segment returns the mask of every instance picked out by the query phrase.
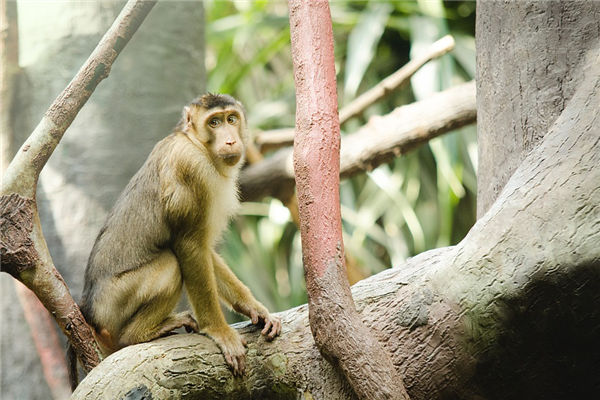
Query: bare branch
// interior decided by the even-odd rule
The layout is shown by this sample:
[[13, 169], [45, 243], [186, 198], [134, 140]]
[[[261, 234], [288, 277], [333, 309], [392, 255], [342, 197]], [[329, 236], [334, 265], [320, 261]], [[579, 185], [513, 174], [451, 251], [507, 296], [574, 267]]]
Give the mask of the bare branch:
[[381, 100], [408, 82], [411, 77], [424, 65], [428, 62], [445, 54], [453, 49], [455, 44], [454, 40], [451, 35], [447, 35], [435, 42], [420, 56], [410, 61], [401, 68], [372, 88], [355, 99], [347, 106], [341, 109], [339, 114], [340, 124], [343, 124], [350, 119], [361, 114], [366, 109], [370, 106]]
[[[476, 118], [475, 84], [471, 82], [447, 90], [422, 101], [399, 107], [389, 114], [384, 116], [373, 117], [367, 124], [354, 133], [342, 137], [340, 161], [341, 167], [340, 172], [342, 177], [348, 177], [373, 168], [411, 150], [435, 137], [461, 127], [474, 123]], [[266, 196], [279, 197], [280, 193], [287, 193], [294, 184], [294, 175], [292, 163], [292, 150], [282, 148], [270, 157], [250, 166], [243, 170], [240, 181], [242, 198], [247, 201], [260, 199]]]

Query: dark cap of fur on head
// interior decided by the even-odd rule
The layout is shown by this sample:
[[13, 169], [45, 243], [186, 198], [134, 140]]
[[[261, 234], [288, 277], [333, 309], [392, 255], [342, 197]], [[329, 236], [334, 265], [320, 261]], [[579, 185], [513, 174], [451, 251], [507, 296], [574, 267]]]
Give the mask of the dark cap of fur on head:
[[239, 104], [233, 97], [226, 94], [217, 94], [207, 93], [193, 100], [191, 104], [199, 106], [205, 109], [209, 109], [217, 107], [225, 107]]

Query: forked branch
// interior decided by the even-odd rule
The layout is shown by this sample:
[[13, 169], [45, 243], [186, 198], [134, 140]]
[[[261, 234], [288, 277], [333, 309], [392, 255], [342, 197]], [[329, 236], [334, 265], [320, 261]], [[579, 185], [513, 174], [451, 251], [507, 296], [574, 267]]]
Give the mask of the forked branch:
[[107, 77], [113, 63], [154, 5], [156, 1], [130, 0], [74, 78], [52, 104], [30, 136], [19, 150], [3, 176], [0, 200], [0, 248], [1, 270], [10, 274], [31, 289], [50, 312], [76, 351], [85, 369], [89, 370], [99, 363], [100, 356], [90, 328], [82, 316], [65, 283], [53, 264], [40, 224], [35, 195], [39, 174], [73, 120], [100, 82]]

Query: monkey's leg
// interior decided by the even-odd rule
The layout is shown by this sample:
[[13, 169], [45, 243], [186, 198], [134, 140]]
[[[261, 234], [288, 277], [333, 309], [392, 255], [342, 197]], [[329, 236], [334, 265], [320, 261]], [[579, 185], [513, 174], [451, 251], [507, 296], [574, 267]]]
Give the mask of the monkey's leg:
[[207, 249], [199, 249], [196, 243], [179, 244], [178, 256], [184, 283], [200, 329], [214, 340], [221, 350], [227, 363], [231, 366], [234, 374], [240, 376], [245, 372], [245, 342], [234, 329], [228, 325], [220, 308], [217, 285], [214, 272], [211, 251]]
[[183, 327], [189, 332], [198, 332], [198, 327], [196, 322], [189, 311], [182, 312], [177, 314], [168, 315], [165, 319], [156, 324], [156, 320], [153, 316], [157, 315], [157, 310], [150, 306], [146, 305], [144, 310], [137, 313], [135, 317], [125, 328], [122, 332], [119, 342], [121, 347], [137, 343], [146, 342], [165, 336], [174, 330]]
[[120, 316], [121, 322], [116, 326], [104, 325], [112, 337], [118, 348], [137, 343], [149, 341], [165, 335], [169, 332], [180, 327], [184, 327], [188, 330], [198, 331], [197, 324], [189, 312], [171, 314], [180, 297], [182, 286], [182, 279], [177, 260], [171, 251], [163, 251], [153, 260], [147, 264], [113, 279], [112, 290], [112, 304], [105, 308], [109, 314]]
[[281, 332], [281, 323], [278, 318], [271, 315], [265, 306], [255, 299], [250, 290], [240, 281], [216, 252], [212, 250], [212, 256], [219, 295], [236, 311], [249, 317], [254, 325], [263, 323], [264, 327], [261, 333], [266, 336], [267, 340], [272, 340]]

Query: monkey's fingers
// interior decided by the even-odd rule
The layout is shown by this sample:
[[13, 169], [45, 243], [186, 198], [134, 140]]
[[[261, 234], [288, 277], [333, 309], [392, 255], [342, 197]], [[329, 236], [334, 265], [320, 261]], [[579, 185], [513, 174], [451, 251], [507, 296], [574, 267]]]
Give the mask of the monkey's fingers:
[[239, 356], [237, 357], [238, 371], [238, 375], [236, 376], [243, 376], [245, 371], [246, 366], [245, 363], [245, 356]]
[[224, 353], [224, 357], [226, 362], [230, 367], [231, 368], [234, 375], [235, 376], [236, 376], [237, 368], [237, 363], [235, 359], [232, 355], [228, 353]]
[[281, 333], [281, 327], [282, 329], [281, 322], [278, 318], [274, 318], [273, 321], [273, 328], [268, 336], [268, 340], [272, 340]]
[[255, 325], [259, 323], [259, 316], [255, 309], [250, 311], [250, 316], [252, 323], [253, 324]]
[[225, 353], [224, 356], [227, 363], [231, 369], [234, 376], [239, 377], [243, 376], [245, 371], [245, 355], [236, 355]]
[[266, 317], [264, 327], [261, 332], [262, 335], [266, 336], [269, 332], [273, 326], [273, 324], [271, 320], [267, 318]]
[[271, 316], [265, 320], [265, 326], [261, 333], [265, 336], [268, 341], [270, 341], [280, 334], [281, 330], [281, 323], [279, 319]]

